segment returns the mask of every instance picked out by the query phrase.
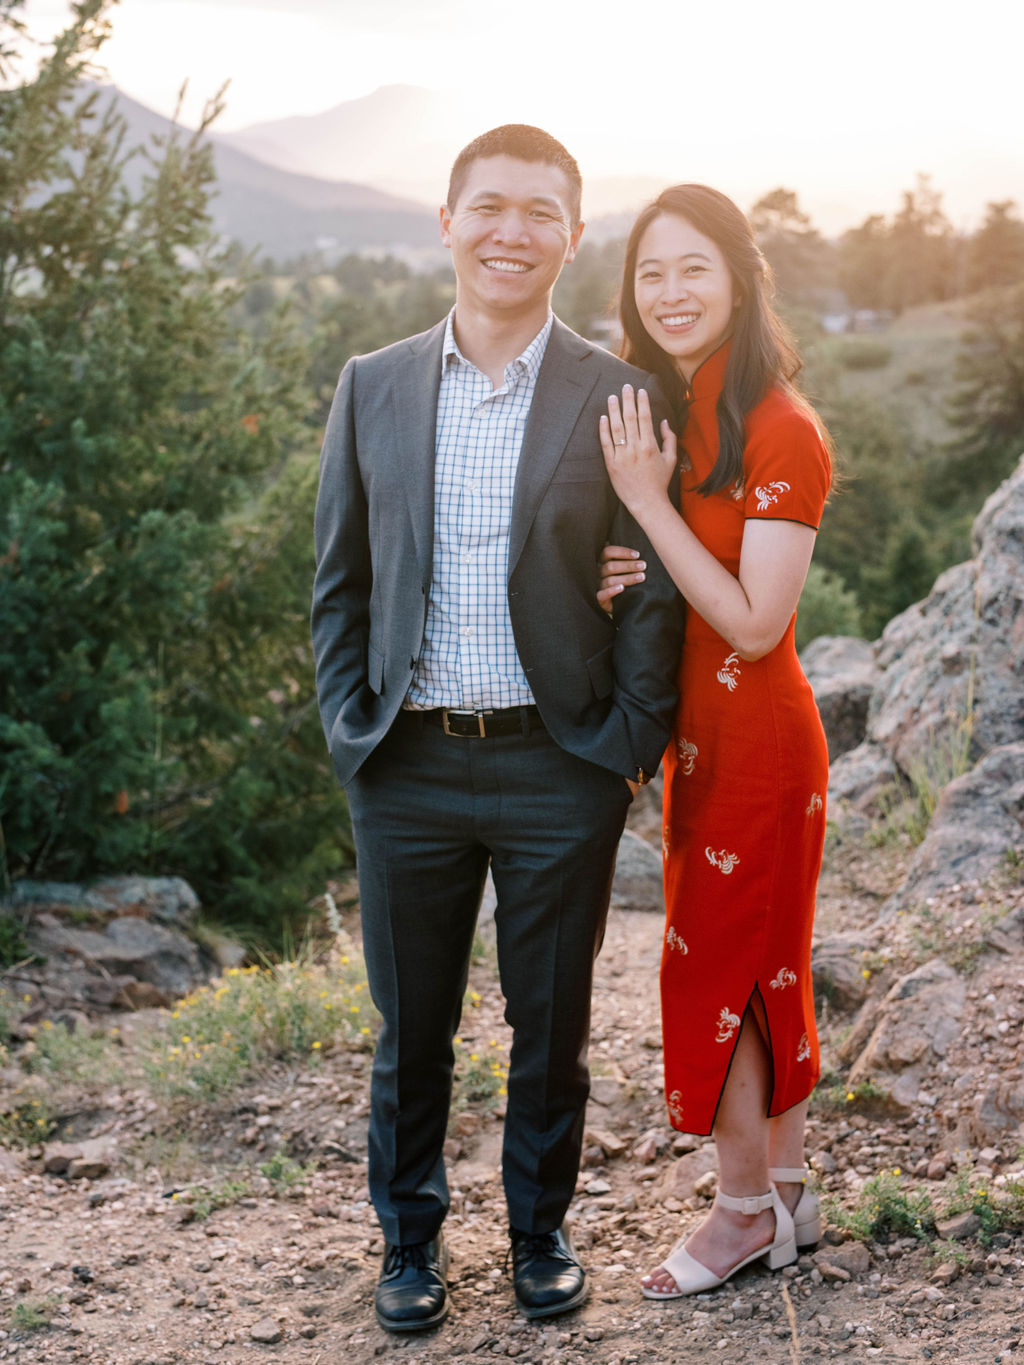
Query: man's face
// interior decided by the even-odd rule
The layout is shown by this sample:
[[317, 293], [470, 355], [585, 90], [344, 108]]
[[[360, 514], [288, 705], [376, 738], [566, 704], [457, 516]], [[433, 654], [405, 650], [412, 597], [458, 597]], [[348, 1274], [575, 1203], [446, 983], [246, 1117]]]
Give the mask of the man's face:
[[441, 239], [451, 249], [458, 286], [458, 304], [501, 320], [548, 311], [552, 289], [564, 263], [574, 258], [584, 225], [571, 223], [569, 185], [563, 172], [555, 166], [500, 155], [476, 160], [470, 168], [456, 204], [441, 208]]

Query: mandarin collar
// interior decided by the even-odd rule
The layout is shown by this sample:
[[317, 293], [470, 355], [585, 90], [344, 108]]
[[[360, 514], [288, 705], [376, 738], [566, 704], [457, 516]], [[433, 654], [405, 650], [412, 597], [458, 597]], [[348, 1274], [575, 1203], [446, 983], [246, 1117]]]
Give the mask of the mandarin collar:
[[722, 390], [732, 345], [731, 335], [698, 366], [691, 382], [688, 386], [692, 400], [712, 398], [716, 399]]

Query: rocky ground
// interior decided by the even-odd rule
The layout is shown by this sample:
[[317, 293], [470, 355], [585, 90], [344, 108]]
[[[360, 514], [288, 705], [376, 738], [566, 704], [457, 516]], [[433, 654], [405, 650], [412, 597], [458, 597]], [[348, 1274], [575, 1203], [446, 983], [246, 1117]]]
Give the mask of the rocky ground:
[[[435, 1333], [389, 1337], [374, 1322], [371, 1297], [383, 1244], [367, 1196], [365, 1159], [368, 1055], [341, 1051], [324, 1057], [319, 1070], [271, 1069], [220, 1111], [163, 1115], [140, 1093], [118, 1091], [83, 1099], [74, 1134], [116, 1138], [118, 1157], [107, 1171], [82, 1162], [69, 1173], [46, 1173], [40, 1152], [0, 1151], [0, 1359], [43, 1365], [77, 1361], [102, 1365], [322, 1365], [396, 1359], [411, 1365], [460, 1365], [502, 1357], [567, 1365], [662, 1365], [717, 1359], [744, 1365], [820, 1360], [994, 1363], [1024, 1360], [1024, 1237], [1002, 1231], [984, 1245], [970, 1217], [949, 1220], [944, 1246], [890, 1233], [866, 1242], [848, 1236], [839, 1210], [855, 1211], [865, 1179], [898, 1169], [907, 1189], [926, 1188], [941, 1207], [970, 1169], [984, 1179], [1024, 1178], [1019, 1142], [976, 1130], [977, 1097], [995, 1080], [1020, 1076], [1023, 950], [985, 938], [986, 895], [972, 889], [895, 926], [858, 970], [866, 992], [880, 996], [917, 963], [942, 955], [967, 982], [966, 1004], [957, 1035], [912, 1106], [887, 1105], [866, 1086], [847, 1091], [840, 1053], [855, 1017], [849, 1009], [825, 1006], [822, 1023], [826, 1075], [812, 1111], [808, 1150], [831, 1215], [823, 1244], [780, 1273], [749, 1269], [716, 1293], [654, 1306], [641, 1299], [636, 1283], [684, 1229], [697, 1223], [713, 1189], [711, 1151], [702, 1140], [671, 1133], [663, 1109], [657, 996], [658, 916], [613, 909], [597, 976], [592, 1054], [594, 1082], [583, 1171], [573, 1212], [575, 1240], [591, 1272], [592, 1295], [584, 1309], [546, 1324], [530, 1324], [515, 1311], [507, 1272], [500, 1177], [500, 1097], [465, 1108], [453, 1121], [449, 1150], [453, 1206], [447, 1229], [452, 1255], [452, 1317]], [[860, 841], [833, 844], [822, 884], [819, 933], [868, 927], [903, 872], [899, 842], [879, 847]], [[485, 951], [474, 967], [462, 1038], [483, 1050], [506, 1039], [491, 955]], [[203, 1217], [202, 1197], [284, 1147], [312, 1173], [293, 1187], [250, 1173], [243, 1196]], [[999, 914], [1022, 903], [1019, 885], [995, 891]], [[24, 1314], [34, 1304], [51, 1320], [33, 1331]], [[972, 1130], [986, 1145], [967, 1152]]]

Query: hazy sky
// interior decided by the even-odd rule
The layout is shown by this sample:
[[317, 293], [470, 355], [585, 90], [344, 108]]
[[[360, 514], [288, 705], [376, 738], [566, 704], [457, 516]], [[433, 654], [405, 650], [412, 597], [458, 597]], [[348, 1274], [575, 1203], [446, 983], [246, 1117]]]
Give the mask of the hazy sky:
[[[857, 4], [822, 0], [589, 0], [544, 0], [485, 9], [477, 0], [124, 0], [113, 9], [114, 37], [103, 51], [110, 78], [128, 94], [161, 112], [171, 112], [180, 83], [189, 78], [193, 116], [201, 99], [231, 78], [227, 110], [218, 126], [225, 130], [287, 115], [318, 112], [387, 84], [408, 83], [457, 95], [466, 122], [452, 129], [452, 152], [482, 128], [507, 120], [540, 123], [568, 143], [589, 176], [650, 174], [667, 180], [706, 179], [740, 198], [782, 184], [795, 189], [823, 227], [838, 214], [850, 225], [868, 211], [891, 212], [918, 172], [930, 173], [956, 225], [973, 225], [987, 199], [1024, 198], [1024, 108], [1020, 96], [1020, 62], [1024, 44], [1024, 6], [1016, 0], [858, 0]], [[63, 0], [28, 0], [22, 15], [39, 36], [51, 35], [69, 10]], [[415, 160], [415, 129], [410, 129], [410, 160]]]

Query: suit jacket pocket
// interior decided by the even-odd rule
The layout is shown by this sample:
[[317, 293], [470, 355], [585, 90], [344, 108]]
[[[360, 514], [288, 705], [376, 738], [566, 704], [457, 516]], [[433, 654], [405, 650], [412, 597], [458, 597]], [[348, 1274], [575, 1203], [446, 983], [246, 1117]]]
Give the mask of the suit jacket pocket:
[[612, 694], [614, 683], [613, 658], [613, 644], [609, 644], [596, 654], [587, 659], [586, 665], [595, 694], [598, 698], [604, 698]]
[[368, 645], [367, 658], [367, 681], [370, 688], [376, 695], [382, 695], [384, 690], [384, 655], [374, 647], [372, 643]]

